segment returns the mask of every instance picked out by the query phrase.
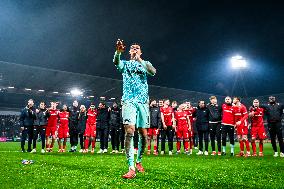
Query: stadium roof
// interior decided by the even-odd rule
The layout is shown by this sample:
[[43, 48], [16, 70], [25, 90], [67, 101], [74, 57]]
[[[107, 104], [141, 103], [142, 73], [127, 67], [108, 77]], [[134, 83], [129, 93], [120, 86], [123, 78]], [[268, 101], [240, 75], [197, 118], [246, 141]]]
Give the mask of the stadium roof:
[[[106, 98], [113, 98], [120, 99], [122, 94], [122, 81], [114, 79], [96, 76], [75, 73], [30, 66], [0, 61], [0, 65], [1, 69], [0, 74], [1, 76], [0, 85], [6, 92], [13, 93], [31, 93], [37, 95], [65, 95], [75, 88], [82, 90], [84, 92], [84, 96], [93, 96], [97, 97], [106, 96]], [[189, 100], [199, 98], [208, 98], [211, 94], [202, 93], [177, 89], [156, 86], [150, 85], [149, 88], [151, 98], [161, 99], [162, 98], [168, 98], [180, 101]], [[59, 94], [54, 94], [55, 90]], [[38, 91], [39, 90], [44, 90], [44, 92]], [[29, 91], [24, 89], [32, 89]]]
[[[18, 108], [23, 106], [28, 98], [33, 98], [38, 101], [43, 99], [47, 101], [56, 100], [64, 102], [68, 102], [74, 99], [70, 94], [70, 91], [75, 88], [83, 91], [83, 95], [75, 98], [84, 101], [88, 103], [92, 101], [98, 102], [101, 97], [105, 97], [106, 101], [120, 100], [122, 93], [122, 82], [123, 81], [109, 78], [76, 73], [31, 66], [12, 63], [0, 61], [0, 107], [7, 107]], [[208, 101], [208, 99], [212, 94], [184, 90], [150, 85], [149, 87], [150, 99], [159, 99], [168, 98], [172, 100], [177, 100], [178, 102], [189, 101], [196, 105], [198, 100], [203, 100]], [[254, 97], [243, 99], [243, 103], [250, 104]], [[267, 95], [262, 97], [258, 97], [262, 102], [266, 102]], [[283, 94], [276, 95], [276, 97], [280, 99], [284, 99]], [[224, 96], [216, 96], [221, 98]]]

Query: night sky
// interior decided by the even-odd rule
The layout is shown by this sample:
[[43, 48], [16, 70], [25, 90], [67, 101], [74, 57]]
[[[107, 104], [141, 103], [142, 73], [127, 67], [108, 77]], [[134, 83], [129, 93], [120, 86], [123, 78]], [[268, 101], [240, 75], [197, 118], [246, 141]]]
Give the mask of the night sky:
[[[58, 1], [20, 0], [16, 1], [1, 0], [0, 5], [0, 60], [4, 61], [74, 72], [120, 79], [122, 78], [113, 65], [112, 60], [117, 38], [124, 39], [128, 47], [133, 41], [141, 44], [144, 59], [149, 61], [157, 68], [157, 75], [149, 80], [149, 84], [221, 95], [257, 96], [284, 92], [284, 6], [276, 3], [244, 3], [240, 1], [215, 1], [211, 4], [206, 1], [144, 1], [140, 0], [116, 1], [105, 0], [97, 1], [77, 1], [65, 0]], [[239, 73], [235, 70], [230, 69], [229, 58], [237, 54], [245, 57], [249, 63], [249, 67]], [[237, 82], [233, 92], [233, 85], [237, 78]], [[128, 58], [127, 52], [123, 58]]]

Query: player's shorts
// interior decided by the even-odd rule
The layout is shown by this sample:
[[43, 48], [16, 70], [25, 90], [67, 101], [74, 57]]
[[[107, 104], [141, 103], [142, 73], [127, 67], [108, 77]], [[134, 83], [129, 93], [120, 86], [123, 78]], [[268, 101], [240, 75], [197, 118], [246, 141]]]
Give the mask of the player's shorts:
[[241, 126], [237, 126], [237, 135], [247, 135], [248, 133], [248, 127], [243, 125], [239, 125]]
[[69, 136], [69, 128], [67, 127], [59, 127], [58, 130], [58, 136], [56, 136], [60, 139], [64, 138], [68, 138]]
[[251, 131], [251, 137], [256, 139], [257, 137], [261, 140], [265, 139], [267, 138], [264, 126], [259, 126], [261, 127], [256, 126], [252, 126]]
[[188, 128], [186, 127], [180, 127], [182, 128], [177, 128], [176, 135], [177, 139], [189, 139], [190, 138]]
[[93, 124], [91, 125], [87, 123], [86, 125], [86, 129], [85, 130], [84, 136], [91, 137], [96, 137], [96, 124]]
[[159, 135], [159, 129], [157, 128], [148, 128], [147, 131], [147, 135], [150, 136], [155, 136]]
[[122, 103], [122, 110], [123, 124], [130, 125], [135, 125], [137, 129], [138, 128], [149, 128], [150, 126], [149, 106], [148, 103], [141, 103], [130, 101], [126, 101]]
[[57, 127], [48, 127], [47, 125], [46, 130], [46, 137], [52, 136], [56, 136], [57, 132]]

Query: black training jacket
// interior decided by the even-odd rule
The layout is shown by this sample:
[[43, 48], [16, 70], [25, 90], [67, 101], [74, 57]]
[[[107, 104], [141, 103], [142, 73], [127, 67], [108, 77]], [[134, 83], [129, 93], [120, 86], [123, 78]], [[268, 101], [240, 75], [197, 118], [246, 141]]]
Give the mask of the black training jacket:
[[37, 126], [46, 126], [47, 124], [47, 109], [39, 109], [39, 113], [36, 113], [36, 118], [34, 122], [34, 125]]
[[196, 118], [196, 122], [195, 122], [197, 130], [206, 131], [207, 131], [209, 126], [208, 127], [209, 123], [209, 109], [207, 107], [201, 108], [198, 106], [196, 110], [193, 114], [193, 118], [194, 117]]
[[222, 107], [217, 104], [216, 105], [214, 104], [208, 104], [207, 107], [209, 111], [209, 122], [221, 122], [221, 117]]
[[29, 126], [33, 126], [34, 122], [34, 121], [36, 118], [35, 112], [35, 108], [32, 107], [32, 108], [25, 107], [21, 112], [20, 119], [19, 118], [20, 126], [22, 127]]
[[265, 109], [265, 114], [267, 118], [267, 121], [270, 122], [281, 122], [281, 121], [283, 114], [284, 109], [284, 105], [279, 103], [269, 103], [265, 105], [260, 106]]
[[150, 128], [161, 128], [161, 117], [160, 108], [155, 106], [156, 107], [150, 107]]

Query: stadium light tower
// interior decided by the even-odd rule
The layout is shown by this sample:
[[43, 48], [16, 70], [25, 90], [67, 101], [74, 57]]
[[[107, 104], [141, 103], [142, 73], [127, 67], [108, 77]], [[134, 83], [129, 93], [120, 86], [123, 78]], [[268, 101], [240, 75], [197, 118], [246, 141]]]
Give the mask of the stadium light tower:
[[235, 79], [233, 83], [232, 89], [231, 96], [233, 95], [235, 90], [238, 85], [240, 86], [238, 90], [237, 90], [239, 94], [241, 92], [240, 88], [242, 88], [244, 92], [244, 96], [248, 96], [247, 93], [247, 91], [245, 85], [244, 77], [242, 72], [248, 67], [248, 65], [247, 60], [243, 57], [239, 55], [237, 55], [230, 58], [231, 67], [232, 69], [237, 71], [235, 77]]
[[74, 89], [70, 91], [71, 95], [74, 96], [79, 96], [83, 94], [84, 93], [80, 90], [78, 89]]
[[247, 68], [247, 62], [242, 56], [238, 55], [231, 57], [230, 61], [231, 63], [231, 67], [234, 69], [243, 69]]

